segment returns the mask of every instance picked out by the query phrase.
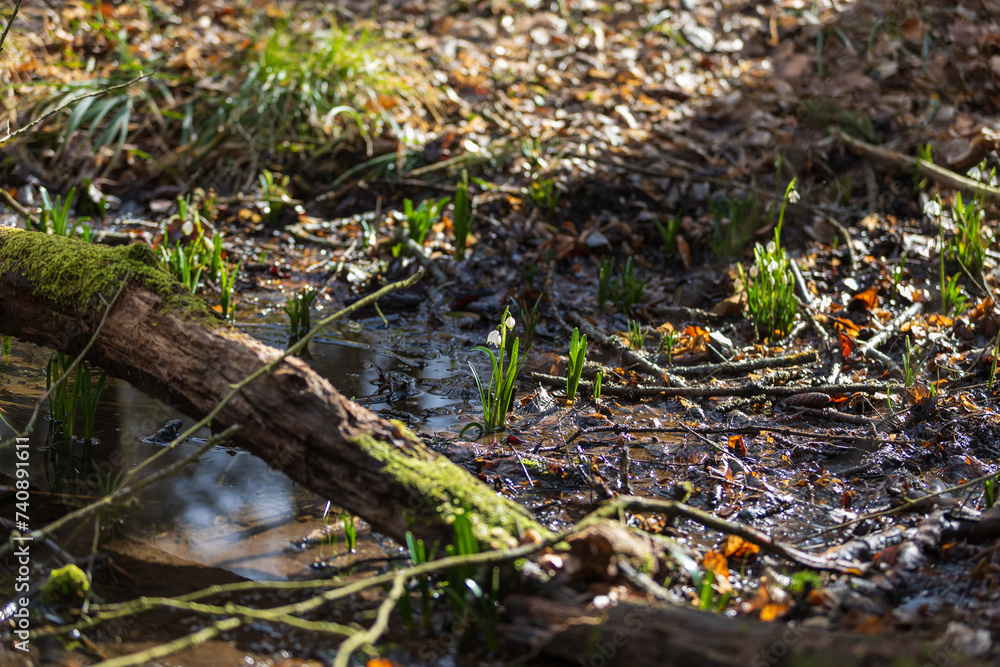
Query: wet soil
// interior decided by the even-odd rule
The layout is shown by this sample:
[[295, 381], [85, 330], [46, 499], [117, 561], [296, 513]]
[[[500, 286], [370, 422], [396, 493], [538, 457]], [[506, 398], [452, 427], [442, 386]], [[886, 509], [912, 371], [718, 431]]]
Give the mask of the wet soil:
[[[440, 196], [459, 174], [412, 179], [397, 170], [366, 171], [336, 197], [310, 196], [323, 189], [280, 157], [268, 167], [290, 171], [302, 208], [286, 207], [267, 220], [257, 191], [213, 211], [229, 258], [241, 261], [237, 324], [278, 348], [288, 343], [281, 308], [288, 294], [307, 284], [321, 290], [313, 315], [319, 317], [424, 264], [442, 271], [312, 342], [310, 363], [342, 392], [387, 417], [401, 419], [441, 452], [558, 530], [617, 494], [677, 499], [826, 557], [872, 565], [866, 577], [815, 573], [806, 591], [792, 586], [796, 569], [777, 559], [727, 549], [727, 537], [694, 522], [641, 513], [625, 517], [628, 524], [671, 538], [702, 566], [723, 553], [725, 582], [708, 591], [708, 605], [727, 615], [776, 618], [837, 630], [949, 640], [971, 655], [996, 657], [998, 552], [991, 492], [982, 484], [952, 488], [995, 473], [1000, 444], [991, 374], [995, 358], [995, 255], [989, 255], [986, 285], [962, 278], [968, 309], [941, 312], [940, 222], [921, 213], [931, 194], [950, 194], [908, 173], [879, 168], [835, 143], [825, 128], [833, 121], [909, 154], [925, 139], [957, 169], [984, 144], [995, 100], [968, 48], [988, 42], [973, 26], [992, 23], [986, 2], [968, 17], [939, 6], [902, 8], [886, 22], [880, 3], [856, 3], [842, 13], [763, 15], [757, 6], [731, 2], [718, 14], [696, 3], [671, 4], [681, 32], [654, 30], [654, 8], [642, 3], [570, 7], [568, 23], [558, 10], [527, 12], [513, 3], [478, 3], [447, 16], [433, 3], [349, 3], [352, 16], [376, 16], [389, 34], [412, 38], [458, 93], [453, 119], [419, 151], [428, 164], [463, 154], [471, 143], [494, 151], [475, 167], [475, 223], [469, 260], [455, 261], [450, 217], [431, 229], [421, 259], [392, 253], [403, 198]], [[403, 550], [360, 525], [358, 553], [346, 554], [339, 513], [245, 453], [221, 446], [179, 477], [146, 493], [104, 527], [96, 576], [107, 599], [176, 594], [236, 580], [292, 580], [394, 567]], [[99, 492], [99, 475], [126, 470], [157, 447], [142, 440], [180, 414], [114, 382], [99, 410], [96, 446], [52, 441], [44, 422], [32, 436], [40, 518], [54, 518]], [[772, 239], [782, 188], [795, 176], [805, 201], [790, 206], [783, 238], [803, 277], [799, 323], [788, 335], [760, 341], [745, 316], [736, 264], [750, 267], [753, 243]], [[459, 431], [482, 415], [468, 363], [487, 373], [480, 346], [510, 303], [521, 303], [514, 335], [534, 338], [506, 431], [482, 437]], [[335, 646], [261, 627], [176, 657], [176, 665], [330, 658]], [[12, 423], [23, 423], [44, 388], [45, 351], [16, 342], [0, 373], [0, 407]], [[761, 222], [733, 253], [716, 252], [713, 202], [752, 193], [760, 196]], [[561, 379], [572, 327], [589, 326], [608, 340], [592, 339], [585, 384], [603, 372], [605, 396], [565, 401]], [[165, 229], [138, 227], [124, 214], [150, 217], [162, 228], [170, 197], [151, 198], [122, 188], [123, 208], [95, 225], [100, 232], [154, 242]], [[162, 614], [93, 638], [102, 651], [118, 653], [191, 631], [195, 620]], [[597, 301], [600, 262], [633, 258], [645, 297], [625, 314]], [[680, 568], [668, 584], [679, 599], [704, 607], [703, 587]], [[60, 536], [61, 551], [83, 562], [92, 528]], [[531, 199], [531, 186], [553, 177], [562, 196], [550, 207]], [[427, 656], [476, 662], [484, 652], [456, 644]], [[190, 186], [232, 195], [232, 172], [213, 180], [211, 172]], [[640, 356], [622, 350], [630, 320], [647, 332]], [[666, 247], [656, 225], [680, 218], [676, 246]], [[346, 618], [369, 618], [373, 599], [336, 611]], [[922, 52], [918, 28], [954, 47]], [[400, 660], [410, 665], [435, 638], [427, 637]], [[539, 321], [531, 332], [524, 314], [537, 300]], [[950, 91], [943, 106], [932, 107], [934, 88]], [[334, 544], [310, 543], [329, 525]], [[677, 341], [668, 356], [660, 341], [673, 330]], [[928, 493], [940, 494], [913, 508], [907, 502]], [[846, 45], [867, 43], [870, 51], [850, 54]]]

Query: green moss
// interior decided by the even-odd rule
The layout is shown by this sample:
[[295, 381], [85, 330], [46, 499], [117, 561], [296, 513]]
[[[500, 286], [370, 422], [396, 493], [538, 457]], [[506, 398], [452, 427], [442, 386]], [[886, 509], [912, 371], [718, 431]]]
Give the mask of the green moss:
[[3, 227], [0, 231], [0, 272], [19, 272], [33, 285], [35, 296], [50, 300], [59, 307], [81, 312], [100, 305], [99, 296], [110, 301], [126, 275], [132, 284], [161, 296], [160, 310], [172, 312], [187, 320], [196, 319], [212, 326], [224, 326], [223, 322], [217, 318], [204, 301], [196, 297], [161, 266], [153, 250], [144, 244], [113, 247], [86, 243], [69, 238]]
[[[540, 527], [526, 509], [497, 494], [445, 457], [400, 447], [395, 443], [380, 440], [366, 433], [351, 440], [352, 444], [362, 449], [384, 465], [385, 473], [407, 488], [411, 489], [414, 495], [425, 500], [425, 505], [405, 510], [408, 521], [432, 523], [434, 518], [446, 525], [453, 525], [456, 513], [464, 507], [470, 509], [469, 518], [475, 535], [480, 542], [498, 548], [516, 545], [518, 536], [524, 530], [530, 528], [542, 535], [548, 535], [548, 531]], [[416, 436], [397, 422], [393, 422], [399, 437], [418, 443]]]
[[647, 551], [643, 555], [641, 564], [638, 571], [651, 576], [657, 569], [657, 563], [655, 558], [652, 553]]
[[59, 601], [80, 601], [90, 589], [90, 582], [85, 573], [74, 563], [61, 568], [53, 570], [48, 579], [41, 587], [42, 600], [48, 603]]

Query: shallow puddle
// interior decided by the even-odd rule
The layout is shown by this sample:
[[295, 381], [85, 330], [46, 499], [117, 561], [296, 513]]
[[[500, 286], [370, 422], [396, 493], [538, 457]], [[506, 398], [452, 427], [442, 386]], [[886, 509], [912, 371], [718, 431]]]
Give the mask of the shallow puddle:
[[[138, 504], [119, 511], [110, 520], [118, 525], [115, 534], [192, 562], [258, 580], [316, 577], [316, 562], [340, 568], [355, 560], [386, 556], [386, 546], [372, 539], [362, 521], [359, 525], [356, 554], [347, 554], [343, 517], [323, 499], [303, 489], [253, 455], [234, 448], [216, 447], [183, 472], [140, 493]], [[467, 368], [446, 353], [451, 337], [428, 340], [426, 333], [392, 326], [376, 319], [326, 331], [310, 344], [311, 364], [342, 392], [384, 415], [400, 418], [425, 435], [456, 433], [464, 414], [472, 408]], [[97, 412], [93, 446], [69, 442], [50, 431], [46, 405], [31, 437], [31, 483], [38, 488], [38, 497], [54, 500], [53, 516], [67, 505], [80, 505], [99, 496], [108, 483], [166, 446], [149, 439], [164, 425], [179, 418], [187, 429], [194, 421], [121, 381], [110, 379], [106, 385]], [[9, 423], [22, 429], [45, 389], [44, 371], [50, 352], [14, 339], [11, 354], [0, 367], [0, 410]], [[242, 328], [265, 343], [281, 347], [287, 343], [282, 325], [265, 319]], [[210, 435], [206, 428], [156, 463], [159, 468], [181, 459]], [[0, 467], [13, 471], [14, 451], [0, 451]], [[0, 437], [7, 439], [15, 434], [1, 425]]]

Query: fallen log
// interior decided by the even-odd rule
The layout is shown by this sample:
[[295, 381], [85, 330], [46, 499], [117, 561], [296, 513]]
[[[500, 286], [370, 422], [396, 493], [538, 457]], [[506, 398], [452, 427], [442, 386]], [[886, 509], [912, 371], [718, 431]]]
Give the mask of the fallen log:
[[[112, 248], [7, 227], [0, 230], [0, 333], [75, 355], [98, 333], [87, 359], [117, 377], [197, 418], [210, 413], [232, 386], [279, 357], [281, 352], [237, 331], [217, 317], [203, 301], [192, 296], [160, 266], [151, 248], [141, 244]], [[449, 460], [428, 449], [400, 423], [383, 419], [346, 398], [301, 360], [290, 356], [272, 371], [251, 383], [223, 408], [211, 426], [217, 432], [238, 423], [237, 444], [284, 472], [293, 480], [366, 520], [374, 529], [403, 541], [408, 530], [426, 541], [452, 542], [454, 515], [465, 508], [479, 540], [497, 547], [513, 545], [522, 531], [529, 529], [545, 534], [525, 508], [497, 494]], [[107, 302], [125, 280], [126, 284], [97, 333]]]
[[600, 609], [585, 603], [516, 594], [505, 598], [506, 615], [511, 620], [501, 628], [506, 638], [529, 652], [593, 667], [661, 667], [665, 665], [696, 665], [708, 667], [768, 667], [800, 665], [922, 664], [967, 666], [994, 664], [988, 660], [967, 657], [957, 644], [947, 641], [929, 641], [902, 634], [882, 638], [830, 632], [805, 626], [763, 622], [746, 618], [736, 619], [677, 606], [626, 602]]

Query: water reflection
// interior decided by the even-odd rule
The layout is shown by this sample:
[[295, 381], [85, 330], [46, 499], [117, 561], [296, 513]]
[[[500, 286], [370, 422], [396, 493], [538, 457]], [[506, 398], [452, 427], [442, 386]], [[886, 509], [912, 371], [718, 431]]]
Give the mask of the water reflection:
[[[181, 558], [226, 569], [248, 578], [267, 579], [309, 576], [312, 562], [333, 558], [344, 549], [328, 546], [302, 552], [289, 546], [323, 524], [325, 500], [295, 485], [282, 473], [246, 452], [218, 446], [185, 471], [140, 493], [139, 504], [123, 510], [119, 533]], [[466, 371], [450, 353], [451, 337], [444, 335], [428, 341], [428, 333], [371, 325], [328, 331], [310, 346], [313, 367], [347, 396], [354, 397], [377, 412], [405, 419], [424, 432], [452, 430], [462, 421], [460, 415], [473, 408], [464, 397], [442, 388], [468, 382]], [[44, 418], [39, 420], [31, 437], [31, 482], [45, 494], [55, 493], [78, 504], [98, 498], [109, 484], [156, 452], [163, 451], [163, 445], [143, 441], [172, 419], [183, 419], [186, 428], [194, 421], [121, 381], [109, 380], [99, 405], [94, 434], [97, 442], [88, 446], [59, 437]], [[14, 428], [23, 428], [46, 387], [42, 370], [49, 357], [49, 351], [15, 340], [11, 356], [0, 368], [0, 409]], [[205, 430], [165, 455], [156, 465], [162, 468], [182, 458], [211, 434]], [[267, 343], [282, 347], [284, 332], [278, 324], [248, 327], [248, 332]], [[13, 450], [0, 451], [0, 466], [13, 471]], [[0, 423], [0, 434], [5, 440], [15, 434]], [[376, 548], [370, 542], [359, 549]]]

